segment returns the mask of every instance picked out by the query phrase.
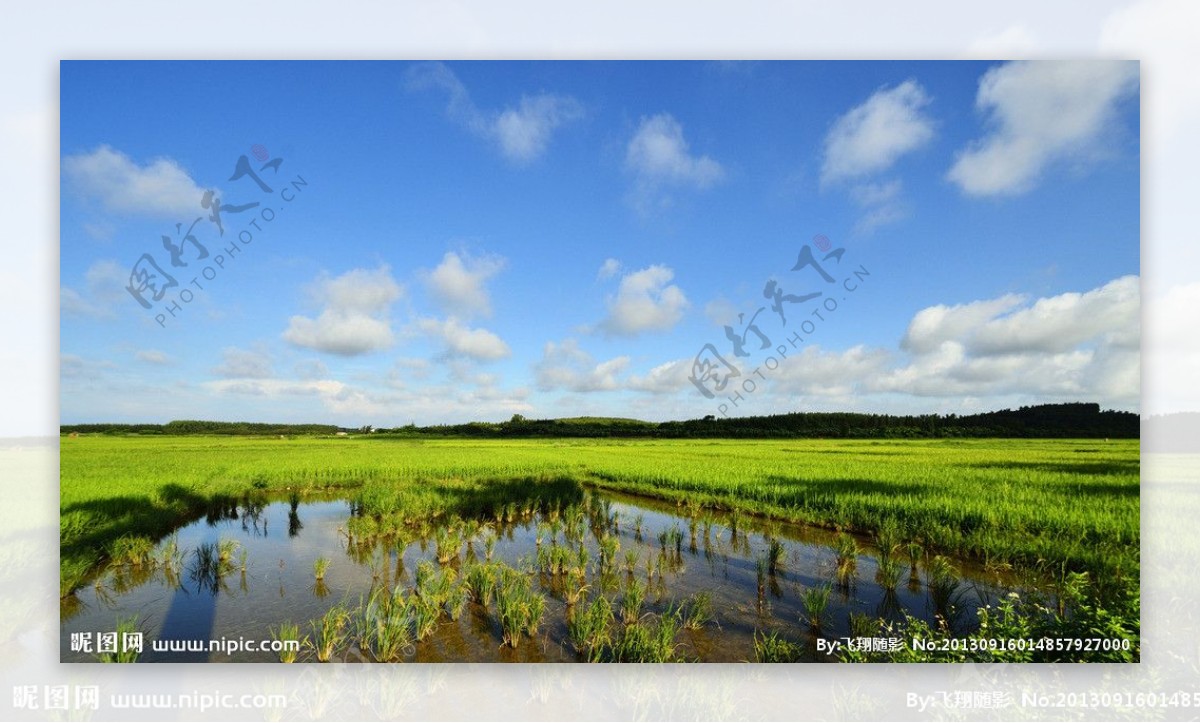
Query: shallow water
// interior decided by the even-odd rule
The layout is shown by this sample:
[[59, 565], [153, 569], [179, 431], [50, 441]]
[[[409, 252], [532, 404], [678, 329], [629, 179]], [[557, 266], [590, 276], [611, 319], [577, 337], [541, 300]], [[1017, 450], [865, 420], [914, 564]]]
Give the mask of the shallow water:
[[[63, 603], [60, 652], [63, 662], [91, 661], [96, 656], [71, 650], [72, 633], [115, 631], [118, 619], [137, 614], [146, 644], [138, 662], [258, 662], [278, 660], [274, 652], [174, 652], [154, 650], [151, 641], [236, 639], [267, 640], [282, 620], [299, 623], [302, 635], [312, 633], [309, 623], [340, 602], [354, 608], [376, 584], [414, 586], [413, 576], [420, 560], [436, 561], [432, 539], [413, 541], [399, 550], [380, 547], [366, 553], [348, 544], [344, 529], [353, 509], [345, 500], [240, 504], [185, 526], [173, 536], [185, 556], [179, 574], [128, 567], [112, 568]], [[850, 586], [834, 585], [821, 631], [811, 630], [800, 592], [835, 580], [835, 533], [810, 527], [771, 523], [742, 514], [734, 518], [721, 514], [689, 519], [679, 508], [643, 498], [591, 491], [619, 514], [617, 573], [595, 575], [599, 544], [589, 529], [584, 536], [593, 562], [588, 584], [617, 603], [631, 578], [647, 582], [646, 559], [665, 555], [663, 570], [649, 584], [644, 612], [657, 614], [699, 592], [710, 593], [715, 619], [698, 630], [680, 630], [678, 652], [684, 659], [709, 662], [754, 661], [754, 634], [776, 631], [790, 640], [804, 642], [810, 661], [832, 660], [815, 649], [817, 636], [830, 640], [848, 636], [850, 612], [898, 621], [906, 613], [932, 622], [934, 615], [923, 563], [914, 578], [905, 555], [899, 587], [890, 596], [874, 581], [878, 562], [866, 539]], [[548, 599], [539, 633], [515, 648], [503, 647], [496, 617], [473, 603], [456, 622], [444, 616], [433, 636], [415, 644], [406, 659], [416, 662], [578, 662], [566, 629], [566, 605], [551, 575], [531, 574], [535, 585]], [[961, 620], [974, 621], [977, 606], [994, 602], [1016, 583], [960, 561]], [[499, 526], [493, 559], [515, 566], [534, 563], [539, 517]], [[195, 549], [224, 539], [236, 540], [247, 552], [244, 574], [235, 553], [232, 571], [218, 578], [202, 574], [195, 564]], [[784, 561], [780, 571], [768, 579], [760, 604], [755, 560], [764, 554], [773, 538], [783, 543]], [[677, 526], [684, 536], [679, 552], [660, 547], [659, 533]], [[315, 581], [312, 562], [323, 555], [332, 561], [322, 584]], [[483, 543], [464, 544], [458, 561], [484, 557]], [[631, 576], [623, 569], [625, 553], [636, 549], [640, 561]], [[366, 658], [351, 645], [337, 659], [360, 662]], [[640, 539], [633, 526], [636, 517], [642, 516]], [[301, 651], [300, 660], [313, 660], [311, 652]]]

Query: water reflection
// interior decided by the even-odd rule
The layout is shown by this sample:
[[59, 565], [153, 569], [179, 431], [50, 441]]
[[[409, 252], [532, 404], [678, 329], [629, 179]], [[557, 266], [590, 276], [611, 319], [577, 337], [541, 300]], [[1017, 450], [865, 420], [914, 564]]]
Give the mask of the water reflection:
[[[439, 547], [451, 546], [444, 566], [456, 570], [492, 559], [528, 571], [535, 588], [547, 597], [545, 621], [537, 636], [514, 648], [501, 649], [494, 615], [472, 604], [457, 621], [442, 620], [433, 636], [412, 647], [409, 658], [418, 661], [577, 661], [566, 622], [584, 586], [588, 597], [603, 595], [617, 602], [635, 584], [644, 586], [644, 613], [660, 615], [703, 592], [711, 599], [715, 622], [679, 635], [685, 658], [718, 661], [753, 660], [755, 633], [779, 632], [802, 642], [815, 660], [815, 636], [848, 636], [866, 620], [901, 620], [906, 615], [962, 626], [975, 619], [974, 608], [1006, 589], [991, 583], [997, 575], [965, 566], [965, 578], [944, 558], [923, 559], [915, 548], [900, 550], [885, 562], [867, 541], [813, 528], [765, 523], [745, 514], [695, 510], [683, 517], [678, 508], [628, 496], [592, 493], [585, 504], [545, 510], [502, 510], [495, 518], [465, 522], [455, 548], [431, 523], [374, 542], [347, 535], [347, 521], [362, 510], [340, 499], [305, 500], [295, 493], [282, 502], [259, 498], [220, 502], [202, 518], [159, 545], [156, 555], [175, 564], [114, 568], [60, 603], [65, 661], [88, 659], [65, 649], [71, 631], [111, 631], [117, 618], [137, 612], [153, 639], [191, 640], [241, 636], [262, 640], [285, 619], [306, 627], [337, 603], [355, 604], [376, 588], [412, 590], [417, 563], [437, 560]], [[586, 560], [583, 579], [542, 569], [538, 558], [559, 546]], [[142, 660], [272, 660], [270, 653], [186, 654], [149, 652]], [[323, 579], [314, 579], [313, 562], [320, 556], [333, 561]], [[288, 536], [270, 536], [271, 527], [287, 523]], [[363, 659], [353, 648], [341, 656], [346, 660]]]

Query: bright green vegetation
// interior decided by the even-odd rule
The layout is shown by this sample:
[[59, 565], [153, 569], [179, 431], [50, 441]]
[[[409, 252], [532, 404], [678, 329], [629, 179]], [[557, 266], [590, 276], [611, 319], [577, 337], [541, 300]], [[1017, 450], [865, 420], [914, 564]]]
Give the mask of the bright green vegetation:
[[138, 616], [134, 616], [119, 618], [116, 627], [116, 650], [112, 652], [106, 652], [98, 654], [97, 659], [104, 663], [135, 663], [139, 656], [139, 652], [131, 646], [126, 646], [125, 642], [128, 635], [138, 632]]
[[[861, 549], [849, 535], [838, 538], [836, 582], [852, 577], [860, 553], [879, 556], [879, 584], [891, 591], [921, 564], [944, 632], [964, 623], [996, 627], [1009, 617], [1023, 625], [1113, 629], [1136, 639], [1139, 615], [1139, 453], [1137, 441], [1057, 440], [503, 440], [370, 438], [84, 437], [61, 440], [62, 594], [69, 594], [100, 563], [134, 566], [165, 564], [153, 558], [153, 542], [195, 516], [219, 515], [247, 495], [331, 493], [352, 500], [354, 512], [345, 534], [368, 555], [377, 542], [433, 538], [438, 569], [417, 570], [419, 585], [409, 595], [375, 594], [344, 620], [320, 622], [322, 653], [352, 634], [374, 660], [397, 660], [443, 616], [456, 618], [468, 601], [488, 608], [511, 646], [537, 631], [543, 609], [525, 574], [479, 564], [454, 571], [469, 544], [489, 562], [497, 539], [485, 522], [541, 521], [535, 573], [557, 577], [572, 611], [570, 636], [583, 658], [613, 660], [674, 659], [674, 635], [702, 610], [641, 614], [638, 588], [605, 599], [589, 588], [629, 576], [639, 561], [603, 530], [623, 524], [640, 537], [643, 521], [601, 509], [586, 517], [579, 505], [588, 486], [673, 501], [693, 519], [686, 531], [678, 525], [659, 533], [657, 560], [645, 559], [646, 582], [681, 559], [682, 548], [708, 532], [704, 516], [718, 511], [733, 529], [746, 514], [868, 535], [875, 549]], [[983, 612], [984, 621], [953, 620], [962, 588], [954, 561], [963, 559], [1059, 582], [1056, 603], [1019, 598]], [[217, 578], [234, 565], [232, 546], [195, 551], [192, 569]], [[759, 595], [785, 564], [781, 547], [768, 548], [758, 560]], [[763, 637], [758, 657], [788, 658], [793, 652], [783, 637]], [[828, 587], [813, 588], [809, 623], [820, 622]], [[589, 561], [580, 541], [588, 525], [598, 541], [598, 559]]]

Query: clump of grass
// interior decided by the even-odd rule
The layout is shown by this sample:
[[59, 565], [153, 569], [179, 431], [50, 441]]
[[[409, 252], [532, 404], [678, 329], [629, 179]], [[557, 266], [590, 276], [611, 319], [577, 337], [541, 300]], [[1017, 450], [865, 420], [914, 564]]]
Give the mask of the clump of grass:
[[313, 568], [315, 579], [319, 581], [323, 580], [331, 562], [329, 558], [324, 556], [320, 556], [313, 562]]
[[355, 619], [355, 627], [359, 648], [376, 662], [394, 662], [400, 660], [413, 643], [412, 624], [410, 617], [411, 607], [403, 598], [398, 589], [390, 594], [385, 588], [377, 588], [370, 596], [365, 605], [361, 605]]
[[848, 582], [853, 576], [856, 571], [858, 557], [861, 552], [856, 541], [850, 534], [843, 533], [838, 536], [836, 544], [836, 556], [837, 578], [843, 583]]
[[116, 629], [117, 647], [116, 651], [100, 653], [97, 657], [100, 662], [107, 663], [135, 663], [140, 654], [138, 651], [125, 645], [126, 637], [138, 631], [138, 616], [134, 616], [118, 618]]
[[437, 528], [435, 532], [436, 555], [439, 563], [444, 565], [458, 557], [464, 540], [456, 524], [451, 524]]
[[901, 564], [896, 560], [889, 556], [880, 558], [878, 564], [875, 578], [878, 584], [886, 591], [891, 592], [895, 592], [901, 573]]
[[644, 521], [644, 515], [640, 513], [633, 518], [633, 524], [635, 535], [635, 540], [639, 542], [643, 541], [643, 534], [642, 530]]
[[783, 546], [778, 539], [772, 537], [769, 542], [767, 551], [768, 571], [770, 575], [775, 576], [781, 567], [783, 560], [785, 551]]
[[154, 543], [147, 537], [135, 535], [127, 535], [116, 539], [109, 545], [109, 555], [113, 563], [119, 565], [129, 565], [139, 567], [146, 565], [153, 564], [154, 559], [153, 555]]
[[464, 581], [459, 581], [451, 586], [443, 595], [443, 605], [451, 620], [458, 620], [464, 610], [470, 598], [470, 592], [469, 585]]
[[652, 620], [646, 620], [624, 627], [610, 652], [612, 659], [618, 662], [656, 663], [673, 662], [677, 659], [675, 638], [679, 628], [678, 616], [667, 614]]
[[918, 563], [923, 554], [923, 546], [918, 542], [914, 541], [906, 545], [910, 563], [909, 570], [910, 585], [915, 586], [919, 584], [919, 580]]
[[471, 599], [485, 608], [492, 602], [496, 586], [496, 575], [492, 564], [478, 564], [468, 567], [464, 572], [464, 577], [466, 584], [466, 588]]
[[680, 618], [685, 629], [695, 630], [702, 628], [705, 624], [712, 620], [713, 614], [711, 594], [707, 592], [701, 592], [694, 595], [684, 603], [680, 610]]
[[634, 625], [639, 620], [646, 595], [646, 586], [637, 580], [633, 580], [626, 588], [622, 600], [621, 608], [622, 620], [625, 625]]
[[239, 552], [239, 565], [240, 571], [243, 575], [246, 573], [248, 565], [248, 550], [244, 547], [242, 547]]
[[319, 662], [329, 662], [346, 641], [348, 637], [349, 612], [340, 604], [330, 609], [318, 620], [311, 623], [312, 631], [312, 636], [310, 644]]
[[769, 565], [768, 560], [764, 557], [757, 557], [755, 560], [756, 567], [757, 589], [757, 599], [760, 606], [765, 602], [765, 591]]
[[488, 528], [483, 534], [483, 538], [485, 549], [485, 558], [487, 561], [491, 561], [493, 556], [497, 539], [497, 535], [492, 529]]
[[576, 568], [570, 575], [564, 589], [564, 601], [568, 608], [573, 608], [586, 594], [589, 587], [586, 583], [586, 576], [581, 569]]
[[611, 640], [610, 625], [615, 621], [611, 603], [604, 596], [597, 596], [590, 604], [581, 608], [567, 619], [568, 633], [576, 651], [589, 660], [595, 661]]
[[184, 555], [178, 543], [178, 537], [174, 535], [161, 547], [156, 562], [159, 566], [176, 574], [181, 571]]
[[519, 644], [522, 634], [532, 636], [536, 633], [545, 609], [545, 598], [531, 589], [529, 582], [524, 576], [515, 572], [505, 575], [505, 579], [496, 592], [496, 607], [502, 631], [503, 644], [516, 648]]
[[756, 630], [754, 637], [754, 646], [756, 661], [760, 663], [790, 663], [801, 662], [803, 658], [803, 649], [800, 644], [787, 640], [775, 632], [760, 635]]
[[90, 571], [95, 564], [97, 557], [93, 554], [84, 554], [72, 557], [63, 556], [60, 566], [60, 598], [67, 598], [71, 593], [85, 582]]
[[961, 596], [959, 591], [960, 583], [957, 571], [947, 558], [937, 555], [930, 560], [927, 572], [931, 598], [937, 615], [943, 619], [947, 625], [953, 625], [960, 611], [959, 600]]
[[879, 630], [879, 624], [878, 620], [864, 613], [856, 612], [851, 612], [848, 617], [849, 628], [851, 637], [873, 637], [877, 635]]
[[620, 547], [620, 543], [616, 536], [606, 534], [601, 537], [599, 545], [599, 562], [601, 571], [611, 570], [615, 562], [617, 553]]
[[884, 521], [880, 526], [876, 534], [875, 541], [879, 551], [881, 559], [889, 558], [895, 554], [901, 547], [902, 537], [898, 524], [893, 520], [888, 520]]
[[817, 631], [822, 628], [832, 589], [831, 585], [826, 585], [808, 588], [801, 593], [801, 601], [806, 613], [809, 625], [812, 630]]
[[624, 558], [624, 569], [630, 576], [634, 573], [637, 567], [639, 560], [639, 553], [636, 549], [631, 549], [626, 551]]
[[217, 546], [218, 558], [219, 563], [223, 566], [230, 565], [234, 554], [238, 549], [240, 545], [237, 541], [231, 538], [221, 538], [218, 542]]
[[283, 621], [277, 629], [271, 628], [272, 639], [278, 642], [296, 643], [292, 646], [284, 645], [278, 652], [279, 662], [288, 663], [294, 663], [297, 658], [298, 649], [301, 645], [300, 629], [298, 625], [289, 621]]

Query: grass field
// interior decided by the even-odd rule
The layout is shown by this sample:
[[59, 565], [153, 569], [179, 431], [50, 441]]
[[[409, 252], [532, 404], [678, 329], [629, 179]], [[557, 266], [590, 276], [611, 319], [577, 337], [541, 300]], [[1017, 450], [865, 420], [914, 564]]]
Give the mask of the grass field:
[[407, 509], [412, 516], [450, 512], [468, 500], [478, 506], [536, 494], [540, 485], [569, 481], [674, 500], [681, 504], [728, 509], [868, 533], [893, 525], [905, 538], [919, 538], [933, 550], [1022, 567], [1089, 572], [1099, 589], [1137, 583], [1139, 539], [1139, 458], [1137, 441], [1059, 440], [940, 440], [918, 441], [725, 440], [653, 441], [567, 440], [476, 441], [459, 439], [407, 440], [373, 438], [81, 437], [61, 440], [61, 533], [64, 595], [125, 536], [160, 537], [218, 500], [256, 491], [347, 489], [370, 498], [387, 497], [390, 509]]

